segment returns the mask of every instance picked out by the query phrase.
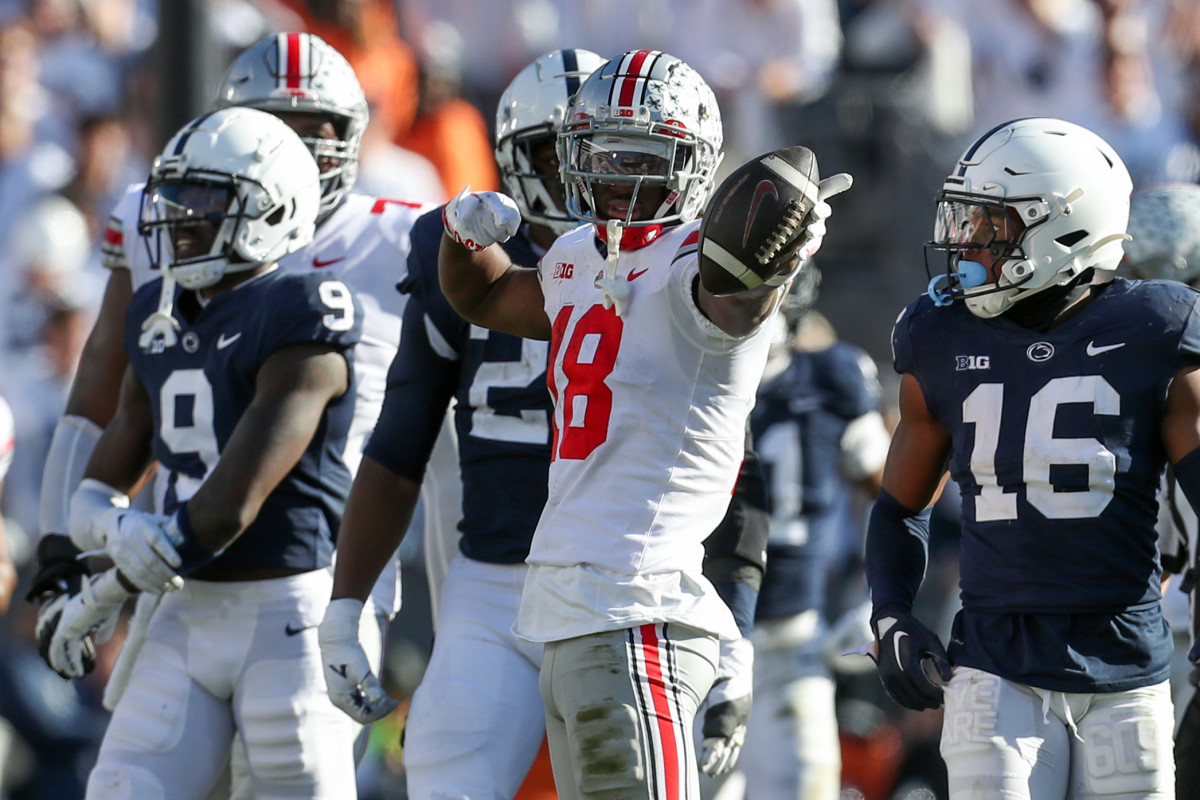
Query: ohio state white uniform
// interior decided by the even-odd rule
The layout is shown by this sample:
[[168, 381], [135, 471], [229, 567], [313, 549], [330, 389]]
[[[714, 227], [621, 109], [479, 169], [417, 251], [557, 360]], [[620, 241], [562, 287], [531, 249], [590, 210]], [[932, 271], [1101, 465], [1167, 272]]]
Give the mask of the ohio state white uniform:
[[726, 512], [744, 451], [745, 427], [768, 352], [770, 334], [762, 326], [748, 337], [736, 338], [718, 329], [696, 306], [692, 289], [697, 276], [698, 222], [667, 229], [648, 247], [620, 253], [615, 277], [626, 280], [630, 295], [621, 316], [603, 306], [604, 294], [593, 283], [607, 262], [595, 245], [595, 227], [584, 226], [559, 238], [539, 264], [546, 311], [553, 325], [549, 381], [555, 399], [554, 452], [549, 475], [549, 497], [534, 536], [516, 633], [525, 639], [546, 642], [651, 623], [676, 622], [725, 639], [740, 636], [731, 613], [702, 573], [703, 541]]
[[[552, 332], [547, 379], [554, 399], [554, 436], [548, 499], [533, 537], [515, 634], [545, 644], [539, 686], [546, 710], [546, 731], [560, 797], [571, 800], [605, 792], [627, 796], [694, 798], [700, 796], [693, 732], [698, 707], [715, 680], [720, 639], [740, 636], [734, 617], [702, 572], [703, 541], [726, 512], [744, 451], [746, 423], [768, 353], [771, 333], [763, 327], [743, 338], [730, 336], [711, 323], [696, 305], [698, 223], [665, 229], [650, 245], [622, 253], [614, 265], [596, 249], [594, 226], [585, 226], [559, 238], [539, 263], [539, 273]], [[607, 293], [595, 284], [602, 274], [610, 283]], [[603, 307], [609, 296], [618, 296], [618, 306]]]
[[[363, 337], [355, 349], [354, 369], [357, 386], [357, 400], [344, 458], [352, 474], [356, 473], [367, 438], [375, 426], [385, 393], [387, 372], [398, 348], [403, 310], [409, 296], [398, 292], [395, 285], [406, 276], [411, 227], [418, 217], [435, 205], [377, 198], [351, 192], [317, 230], [312, 244], [280, 259], [280, 268], [291, 271], [322, 270], [348, 282], [363, 307]], [[136, 228], [141, 208], [143, 184], [131, 185], [112, 213], [102, 246], [102, 261], [106, 267], [128, 269], [134, 289], [159, 276]], [[394, 568], [384, 570], [371, 595], [377, 609], [390, 615], [399, 609], [398, 574]], [[422, 490], [427, 515], [443, 506]], [[454, 475], [442, 477], [441, 482], [458, 485], [456, 460], [440, 459], [438, 463], [453, 462]], [[448, 524], [457, 524], [457, 515]]]

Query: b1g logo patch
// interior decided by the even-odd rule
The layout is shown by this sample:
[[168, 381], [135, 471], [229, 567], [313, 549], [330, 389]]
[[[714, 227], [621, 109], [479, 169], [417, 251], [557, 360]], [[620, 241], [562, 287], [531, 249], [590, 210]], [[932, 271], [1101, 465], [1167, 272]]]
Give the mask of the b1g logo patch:
[[986, 370], [990, 369], [990, 356], [984, 355], [960, 355], [956, 357], [956, 371], [975, 370]]

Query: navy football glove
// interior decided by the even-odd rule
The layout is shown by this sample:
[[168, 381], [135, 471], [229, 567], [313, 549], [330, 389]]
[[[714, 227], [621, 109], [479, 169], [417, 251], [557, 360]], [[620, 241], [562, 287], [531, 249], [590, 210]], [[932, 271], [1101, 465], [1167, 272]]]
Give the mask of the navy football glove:
[[872, 628], [876, 636], [878, 673], [888, 694], [896, 703], [913, 710], [926, 710], [941, 707], [943, 688], [931, 678], [926, 662], [932, 667], [933, 673], [944, 683], [950, 680], [952, 673], [947, 653], [939, 638], [910, 613], [898, 612], [886, 614], [872, 620]]

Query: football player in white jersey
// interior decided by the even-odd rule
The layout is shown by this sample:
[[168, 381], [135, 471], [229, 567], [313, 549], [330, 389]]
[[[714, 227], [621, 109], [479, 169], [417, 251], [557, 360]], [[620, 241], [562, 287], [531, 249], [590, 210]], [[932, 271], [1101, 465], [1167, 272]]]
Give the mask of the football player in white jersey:
[[[429, 206], [353, 193], [359, 144], [368, 120], [367, 102], [353, 70], [343, 56], [317, 36], [306, 33], [283, 33], [266, 36], [241, 54], [227, 69], [217, 92], [215, 107], [246, 106], [274, 113], [294, 128], [311, 150], [320, 167], [322, 197], [316, 236], [310, 245], [279, 260], [281, 268], [294, 271], [317, 270], [348, 280], [364, 307], [362, 342], [356, 347], [355, 372], [359, 396], [344, 458], [353, 473], [383, 398], [387, 370], [398, 344], [405, 298], [394, 287], [404, 277], [411, 225]], [[30, 597], [47, 604], [76, 584], [84, 569], [64, 536], [68, 502], [98, 436], [115, 409], [117, 390], [126, 361], [120, 345], [125, 328], [125, 314], [132, 292], [158, 275], [138, 234], [143, 186], [131, 185], [111, 215], [102, 246], [103, 263], [112, 271], [98, 320], [88, 340], [64, 415], [58, 425], [44, 471], [39, 568]], [[385, 623], [398, 607], [398, 572], [393, 564], [376, 583], [373, 600], [380, 625], [373, 637], [378, 641]], [[143, 336], [176, 337], [170, 318], [169, 292], [164, 292], [164, 307], [144, 324]], [[130, 665], [120, 664], [107, 703], [115, 703], [122, 677]], [[154, 502], [161, 505], [163, 486], [157, 485]], [[426, 497], [428, 508], [441, 507], [436, 498]], [[382, 646], [378, 643], [370, 648], [375, 659]], [[145, 623], [144, 598], [138, 620]], [[457, 476], [440, 484], [455, 485]]]
[[[173, 278], [170, 318], [178, 335], [174, 343], [140, 337], [135, 323], [160, 309], [162, 277], [135, 291], [122, 344], [129, 360], [116, 412], [100, 437], [71, 501], [68, 526], [72, 542], [84, 552], [101, 551], [117, 566], [83, 581], [81, 589], [51, 619], [39, 618], [38, 635], [54, 668], [66, 679], [83, 676], [92, 632], [107, 625], [133, 591], [162, 594], [124, 694], [117, 704], [88, 783], [88, 799], [200, 800], [214, 787], [228, 762], [235, 731], [244, 742], [254, 798], [355, 798], [354, 741], [357, 728], [329, 703], [318, 676], [322, 668], [315, 632], [331, 583], [333, 540], [351, 480], [341, 455], [355, 411], [354, 346], [362, 336], [362, 307], [343, 280], [320, 271], [281, 271], [277, 259], [311, 242], [320, 201], [320, 174], [306, 146], [287, 124], [267, 112], [234, 106], [206, 114], [182, 127], [155, 161], [145, 190], [140, 229], [162, 275]], [[130, 508], [128, 495], [155, 459], [166, 476], [162, 515]]]
[[515, 266], [499, 246], [521, 223], [517, 206], [501, 193], [462, 193], [447, 205], [439, 263], [441, 289], [459, 314], [476, 324], [550, 342], [549, 376], [554, 425], [548, 499], [533, 538], [515, 633], [545, 647], [539, 680], [559, 797], [698, 797], [699, 785], [692, 722], [716, 675], [720, 640], [740, 637], [733, 615], [701, 572], [704, 538], [725, 511], [743, 453], [746, 420], [767, 355], [771, 331], [760, 324], [779, 303], [781, 292], [771, 286], [718, 298], [700, 285], [695, 254], [699, 215], [712, 190], [723, 137], [718, 108], [711, 89], [693, 69], [672, 55], [646, 50], [624, 53], [593, 72], [572, 100], [557, 144], [569, 212], [587, 224], [560, 237], [533, 270]]
[[[530, 540], [545, 498], [550, 449], [550, 400], [545, 381], [547, 344], [480, 328], [456, 315], [438, 289], [437, 261], [443, 230], [440, 210], [432, 211], [416, 223], [405, 288], [412, 296], [405, 312], [405, 334], [391, 372], [383, 409], [354, 484], [340, 535], [333, 597], [319, 632], [330, 699], [355, 719], [364, 724], [388, 714], [396, 705], [371, 671], [358, 639], [363, 603], [377, 575], [399, 543], [412, 516], [439, 421], [453, 401], [463, 484], [461, 542], [454, 542], [435, 619], [437, 632], [432, 657], [406, 717], [404, 758], [408, 795], [416, 800], [456, 797], [513, 798], [521, 785], [544, 739], [544, 713], [538, 688], [541, 648], [512, 635]], [[496, 157], [506, 187], [518, 203], [525, 225], [504, 245], [514, 261], [532, 266], [560, 234], [579, 225], [564, 210], [554, 144], [570, 98], [585, 78], [606, 60], [589, 50], [565, 49], [544, 54], [516, 75], [501, 97], [496, 114]]]

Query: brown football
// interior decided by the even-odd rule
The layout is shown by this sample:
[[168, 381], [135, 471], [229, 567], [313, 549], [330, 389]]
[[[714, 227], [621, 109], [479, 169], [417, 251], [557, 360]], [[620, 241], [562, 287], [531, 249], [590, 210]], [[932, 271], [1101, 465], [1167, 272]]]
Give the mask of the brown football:
[[790, 265], [798, 247], [804, 243], [805, 219], [817, 201], [819, 177], [815, 155], [806, 147], [794, 146], [773, 151], [751, 160], [730, 174], [716, 190], [701, 223], [699, 247], [699, 271], [704, 287], [714, 295], [728, 295], [758, 286]]

